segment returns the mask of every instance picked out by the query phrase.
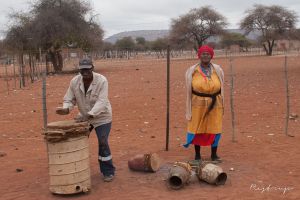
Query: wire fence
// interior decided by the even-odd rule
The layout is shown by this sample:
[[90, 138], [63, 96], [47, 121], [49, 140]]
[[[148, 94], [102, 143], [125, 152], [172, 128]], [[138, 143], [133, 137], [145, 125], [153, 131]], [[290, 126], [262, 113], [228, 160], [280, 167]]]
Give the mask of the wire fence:
[[[46, 60], [46, 54], [41, 54], [40, 60], [30, 55], [40, 52], [30, 52], [32, 53], [24, 54], [22, 60], [16, 54], [9, 55], [2, 59], [0, 65], [0, 94], [9, 94], [10, 91], [23, 88], [37, 81], [41, 80], [43, 71], [46, 70], [48, 75], [53, 75], [55, 71], [52, 63]], [[128, 59], [141, 61], [145, 60], [166, 59], [167, 51], [106, 51], [89, 53], [89, 55], [78, 52], [67, 51], [67, 53], [63, 53], [63, 71], [60, 73], [74, 73], [77, 69], [78, 62], [80, 57], [87, 56], [92, 57], [93, 60], [128, 60]], [[247, 51], [243, 52], [236, 51], [236, 52], [224, 49], [220, 50], [215, 50], [215, 58], [231, 58], [236, 57], [259, 56], [265, 56], [265, 51], [261, 48], [249, 48]], [[171, 59], [196, 59], [197, 55], [194, 50], [187, 51], [185, 50], [171, 50], [170, 55]], [[282, 55], [299, 56], [300, 50], [280, 51], [276, 50], [272, 52], [274, 56]]]
[[[290, 121], [291, 114], [299, 112], [299, 99], [298, 80], [300, 57], [290, 52], [285, 63], [285, 55], [276, 56], [244, 57], [232, 57], [232, 62], [229, 57], [219, 58], [213, 61], [222, 66], [226, 73], [226, 107], [226, 129], [227, 133], [231, 130], [229, 126], [235, 127], [232, 140], [239, 140], [242, 134], [249, 137], [258, 132], [276, 133], [283, 132], [295, 134], [298, 129], [295, 121]], [[110, 95], [115, 111], [114, 122], [117, 128], [122, 127], [122, 131], [129, 129], [133, 126], [142, 131], [143, 126], [147, 127], [154, 123], [165, 121], [163, 113], [165, 109], [164, 101], [165, 93], [165, 60], [159, 59], [138, 60], [125, 60], [121, 62], [117, 60], [99, 60], [100, 68], [96, 68], [97, 72], [101, 67], [101, 72], [110, 80]], [[27, 90], [18, 90], [19, 86], [18, 65], [15, 65], [15, 74], [13, 64], [5, 64], [1, 71], [1, 80], [0, 84], [1, 90], [0, 97], [7, 96], [3, 101], [2, 108], [25, 104], [17, 114], [11, 111], [3, 116], [3, 121], [16, 120], [21, 120], [22, 117], [35, 115], [44, 112], [40, 104], [42, 98], [41, 93], [31, 89]], [[195, 59], [172, 59], [171, 64], [171, 124], [171, 128], [176, 134], [183, 130], [186, 126], [183, 116], [185, 110], [178, 105], [184, 105], [185, 95], [184, 71], [196, 61]], [[47, 85], [47, 103], [52, 110], [48, 116], [50, 121], [64, 119], [53, 114], [53, 107], [58, 106], [61, 102], [70, 80], [72, 76], [48, 76]], [[65, 59], [66, 71], [72, 70], [77, 63], [77, 59]], [[16, 94], [22, 93], [25, 99], [17, 98], [10, 102], [6, 100], [16, 87]], [[41, 73], [46, 67], [44, 62], [35, 65], [41, 67], [35, 71], [40, 75], [35, 76], [34, 82], [41, 80]], [[26, 88], [32, 85], [30, 75], [26, 74]], [[164, 131], [163, 122], [155, 126], [155, 131]], [[285, 104], [285, 96], [290, 97], [290, 102]], [[284, 67], [286, 67], [287, 76], [284, 76]], [[229, 102], [228, 98], [234, 98], [234, 102]], [[130, 105], [129, 109], [124, 109], [124, 105]], [[284, 83], [291, 88], [289, 92]], [[235, 113], [230, 115], [230, 109]], [[40, 88], [41, 83], [35, 85]], [[232, 117], [234, 125], [230, 123]], [[6, 69], [9, 76], [6, 76]], [[30, 71], [29, 66], [26, 71]], [[253, 98], [250, 102], [248, 98]]]
[[[142, 59], [140, 60], [149, 59], [165, 59], [167, 56], [167, 50], [153, 51], [123, 51], [113, 50], [115, 51], [110, 50], [112, 51], [108, 51], [94, 52], [91, 56], [95, 59], [112, 59], [110, 60], [119, 59]], [[266, 55], [265, 51], [261, 48], [249, 48], [249, 49], [242, 51], [237, 50], [235, 51], [225, 49], [215, 50], [215, 57], [227, 57], [252, 56], [262, 56]], [[196, 54], [195, 50], [191, 49], [192, 50], [171, 50], [170, 53], [170, 57], [173, 59], [193, 59], [197, 58], [197, 54]], [[284, 50], [275, 50], [273, 51], [273, 55], [283, 55], [287, 53], [287, 51], [289, 55], [300, 55], [300, 49], [295, 49], [297, 50], [282, 51]]]
[[[46, 55], [42, 54], [40, 59], [35, 58], [28, 55], [24, 54], [22, 60], [15, 55], [8, 55], [4, 58], [1, 59], [0, 68], [0, 95], [5, 93], [9, 94], [11, 91], [27, 87], [33, 83], [42, 79], [42, 75], [45, 70], [48, 75], [54, 75], [55, 71], [52, 63], [46, 60]], [[77, 69], [77, 65], [80, 58], [70, 58], [66, 57], [63, 61], [64, 70], [60, 73], [68, 73], [73, 72]]]

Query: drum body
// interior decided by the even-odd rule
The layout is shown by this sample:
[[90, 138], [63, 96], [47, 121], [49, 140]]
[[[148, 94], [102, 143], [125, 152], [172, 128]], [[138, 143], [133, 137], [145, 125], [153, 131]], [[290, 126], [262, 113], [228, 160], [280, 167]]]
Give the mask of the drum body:
[[187, 163], [183, 162], [175, 162], [171, 168], [170, 169], [167, 182], [169, 187], [176, 190], [183, 188], [189, 182], [191, 178], [192, 170], [191, 166]]
[[204, 163], [206, 164], [201, 164], [197, 173], [199, 179], [211, 184], [218, 185], [224, 185], [227, 179], [227, 174], [224, 172], [223, 172], [222, 168], [216, 165], [209, 163]]
[[58, 122], [49, 123], [45, 132], [45, 138], [47, 142], [48, 157], [49, 167], [49, 172], [50, 180], [49, 189], [52, 193], [59, 194], [73, 194], [83, 192], [88, 192], [91, 188], [90, 168], [89, 159], [88, 127], [89, 127], [87, 123], [77, 123], [74, 121], [60, 121]]
[[152, 153], [148, 154], [139, 154], [135, 156], [128, 161], [128, 166], [131, 170], [136, 171], [152, 172], [156, 172], [159, 169], [160, 165], [160, 161], [159, 156], [155, 153]]

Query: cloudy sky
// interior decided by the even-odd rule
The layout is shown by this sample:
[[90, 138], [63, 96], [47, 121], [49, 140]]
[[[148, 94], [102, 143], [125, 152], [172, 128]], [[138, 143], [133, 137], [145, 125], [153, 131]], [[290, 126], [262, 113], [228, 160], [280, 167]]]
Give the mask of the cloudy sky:
[[[95, 14], [98, 13], [97, 19], [101, 24], [105, 32], [105, 38], [113, 34], [124, 31], [139, 30], [150, 30], [169, 29], [171, 18], [176, 18], [181, 15], [187, 13], [192, 8], [198, 8], [204, 6], [209, 5], [227, 18], [228, 24], [229, 22], [228, 28], [238, 28], [238, 23], [244, 15], [245, 10], [249, 9], [255, 4], [274, 5], [274, 4], [283, 6], [288, 9], [296, 12], [300, 17], [300, 0], [248, 0], [246, 1], [240, 0], [165, 0], [90, 0]], [[0, 0], [1, 5], [0, 12], [0, 34], [4, 35], [10, 22], [7, 17], [8, 13], [13, 10], [18, 11], [22, 10], [27, 12], [29, 8], [28, 3], [31, 0]], [[296, 27], [300, 28], [300, 22], [298, 22]]]

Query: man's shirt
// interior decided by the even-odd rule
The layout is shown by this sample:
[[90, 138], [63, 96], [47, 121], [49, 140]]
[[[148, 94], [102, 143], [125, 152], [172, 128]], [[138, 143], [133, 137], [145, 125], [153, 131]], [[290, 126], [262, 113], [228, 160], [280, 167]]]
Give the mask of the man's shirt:
[[87, 119], [89, 114], [94, 117], [88, 121], [95, 127], [108, 123], [112, 121], [112, 110], [111, 105], [108, 98], [108, 84], [107, 80], [103, 75], [93, 72], [93, 80], [88, 89], [86, 93], [85, 92], [83, 80], [81, 75], [77, 75], [71, 80], [70, 85], [64, 97], [63, 108], [67, 108], [71, 109], [77, 104], [80, 114], [84, 118], [82, 119]]

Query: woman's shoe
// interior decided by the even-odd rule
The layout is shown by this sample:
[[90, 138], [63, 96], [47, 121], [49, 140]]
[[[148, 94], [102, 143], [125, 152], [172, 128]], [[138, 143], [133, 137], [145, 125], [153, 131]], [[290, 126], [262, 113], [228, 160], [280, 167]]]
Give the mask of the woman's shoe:
[[222, 162], [222, 160], [217, 154], [217, 147], [211, 147], [211, 160], [214, 162], [218, 163]]

